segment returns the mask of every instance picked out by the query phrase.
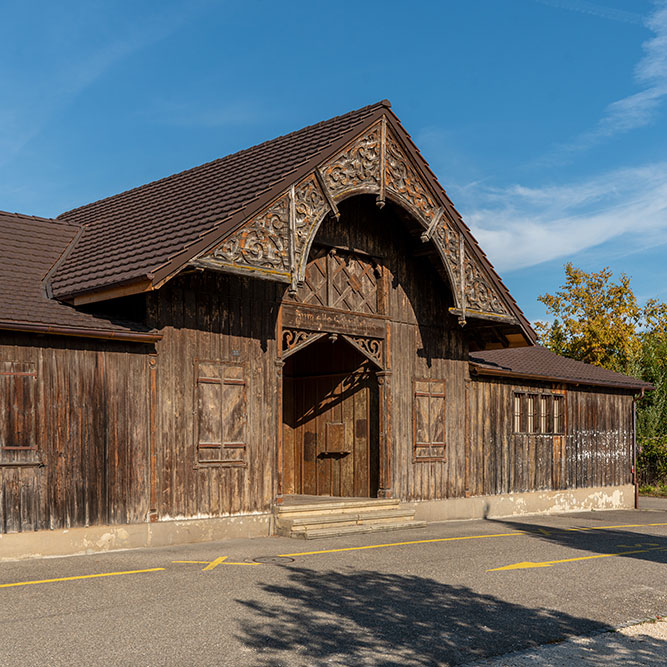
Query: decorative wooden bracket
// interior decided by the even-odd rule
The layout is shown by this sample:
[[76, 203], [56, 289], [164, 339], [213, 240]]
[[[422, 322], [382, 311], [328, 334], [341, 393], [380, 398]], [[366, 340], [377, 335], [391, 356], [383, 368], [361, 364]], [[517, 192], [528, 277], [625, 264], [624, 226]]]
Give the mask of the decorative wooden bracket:
[[281, 349], [282, 353], [281, 358], [284, 359], [294, 354], [319, 339], [325, 337], [327, 333], [318, 332], [285, 328], [282, 332], [282, 345]]
[[444, 212], [444, 208], [440, 207], [436, 213], [436, 214], [426, 230], [421, 234], [420, 238], [422, 242], [426, 242], [430, 240], [435, 230], [440, 223]]
[[320, 170], [316, 168], [315, 175], [317, 179], [317, 182], [321, 189], [331, 210], [331, 212], [338, 221], [340, 218], [340, 213], [334, 200], [325, 183]]
[[342, 335], [342, 337], [356, 349], [364, 355], [380, 369], [384, 370], [384, 355], [383, 353], [384, 341], [381, 339], [359, 336]]

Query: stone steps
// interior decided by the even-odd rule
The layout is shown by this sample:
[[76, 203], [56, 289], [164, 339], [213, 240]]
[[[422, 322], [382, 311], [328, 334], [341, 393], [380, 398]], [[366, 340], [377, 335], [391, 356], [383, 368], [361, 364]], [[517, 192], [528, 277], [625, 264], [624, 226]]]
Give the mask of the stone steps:
[[274, 507], [277, 534], [295, 538], [310, 539], [341, 536], [343, 535], [398, 530], [426, 526], [425, 522], [414, 521], [414, 510], [402, 507], [398, 499], [333, 499], [330, 501], [304, 502], [297, 504], [281, 504]]

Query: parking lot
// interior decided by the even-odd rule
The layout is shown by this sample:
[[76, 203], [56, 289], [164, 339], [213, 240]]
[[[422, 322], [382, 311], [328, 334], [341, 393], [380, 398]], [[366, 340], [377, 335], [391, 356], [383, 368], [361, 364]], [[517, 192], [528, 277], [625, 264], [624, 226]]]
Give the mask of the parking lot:
[[[667, 502], [647, 502], [645, 509], [432, 524], [426, 528], [327, 540], [301, 541], [278, 537], [4, 563], [0, 567], [3, 648], [0, 664], [267, 664], [458, 664], [613, 628], [624, 623], [667, 613]], [[667, 654], [667, 647], [659, 643], [649, 649]]]

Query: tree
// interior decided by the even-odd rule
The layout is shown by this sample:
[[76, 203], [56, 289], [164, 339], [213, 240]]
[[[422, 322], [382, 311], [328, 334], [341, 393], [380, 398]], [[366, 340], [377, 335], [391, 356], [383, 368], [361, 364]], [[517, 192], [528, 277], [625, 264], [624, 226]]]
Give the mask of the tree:
[[555, 319], [550, 323], [539, 322], [535, 325], [542, 344], [560, 354], [622, 373], [630, 373], [636, 369], [642, 354], [645, 334], [661, 328], [664, 333], [667, 323], [667, 305], [656, 300], [649, 300], [644, 307], [640, 305], [631, 287], [629, 277], [622, 273], [617, 283], [612, 280], [612, 271], [607, 267], [597, 272], [587, 273], [569, 263], [565, 267], [565, 283], [555, 295], [547, 294], [538, 297]]
[[554, 318], [552, 322], [537, 322], [535, 326], [542, 344], [559, 354], [640, 378], [654, 385], [655, 390], [646, 394], [639, 403], [637, 415], [637, 432], [640, 440], [659, 439], [667, 444], [667, 304], [652, 298], [641, 306], [632, 289], [629, 277], [623, 273], [615, 283], [610, 267], [606, 267], [599, 271], [588, 273], [568, 263], [565, 267], [565, 283], [558, 292], [538, 297]]

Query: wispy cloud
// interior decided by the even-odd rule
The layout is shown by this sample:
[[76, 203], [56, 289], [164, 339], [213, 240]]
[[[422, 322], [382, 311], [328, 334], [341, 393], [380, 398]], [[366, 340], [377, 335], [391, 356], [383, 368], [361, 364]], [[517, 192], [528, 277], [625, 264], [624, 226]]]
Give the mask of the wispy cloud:
[[504, 189], [474, 187], [460, 192], [459, 205], [476, 238], [500, 271], [507, 272], [559, 258], [566, 258], [599, 245], [616, 241], [623, 243], [624, 252], [633, 252], [640, 246], [647, 247], [667, 243], [667, 162], [628, 169], [620, 169], [577, 183], [537, 188], [530, 188], [517, 185]]
[[[638, 92], [613, 102], [607, 106], [600, 120], [594, 128], [578, 135], [573, 141], [559, 145], [539, 161], [544, 164], [566, 164], [574, 155], [598, 144], [605, 139], [648, 125], [654, 120], [667, 92], [667, 1], [660, 0], [655, 10], [643, 23], [652, 31], [654, 36], [643, 44], [644, 55], [637, 65], [634, 73], [635, 83], [642, 88]], [[634, 14], [605, 9], [606, 17], [623, 16], [629, 21]], [[569, 5], [566, 7], [574, 10], [573, 3], [557, 2], [545, 2], [558, 6]], [[577, 3], [581, 12], [592, 3]]]
[[595, 3], [584, 0], [535, 0], [537, 3], [545, 5], [611, 20], [642, 25], [644, 24], [644, 17], [638, 13], [615, 9]]

